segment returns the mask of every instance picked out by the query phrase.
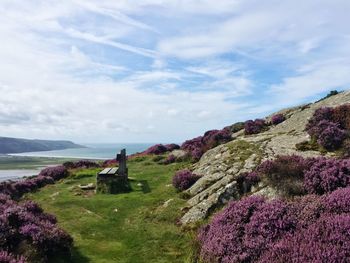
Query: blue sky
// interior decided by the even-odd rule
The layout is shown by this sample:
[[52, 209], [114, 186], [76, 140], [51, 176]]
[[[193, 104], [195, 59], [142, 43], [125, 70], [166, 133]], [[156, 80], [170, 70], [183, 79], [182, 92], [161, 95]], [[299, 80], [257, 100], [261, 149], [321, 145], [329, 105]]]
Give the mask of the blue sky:
[[350, 36], [349, 19], [350, 2], [346, 0], [324, 1], [306, 0], [302, 1], [202, 0], [161, 0], [123, 1], [101, 0], [41, 1], [35, 0], [17, 1], [2, 0], [0, 6], [0, 136], [54, 139], [68, 139], [80, 142], [177, 142], [198, 135], [209, 129], [221, 128], [235, 122], [266, 115], [281, 108], [314, 100], [334, 89], [348, 89], [350, 82]]

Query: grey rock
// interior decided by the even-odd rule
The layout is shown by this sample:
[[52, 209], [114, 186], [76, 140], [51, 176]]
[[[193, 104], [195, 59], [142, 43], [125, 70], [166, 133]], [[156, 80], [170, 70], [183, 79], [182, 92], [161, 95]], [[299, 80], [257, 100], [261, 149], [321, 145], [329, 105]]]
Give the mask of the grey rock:
[[[305, 151], [301, 152], [296, 149], [295, 145], [309, 139], [308, 135], [305, 131], [305, 127], [308, 121], [312, 116], [315, 110], [323, 106], [333, 107], [346, 103], [350, 103], [350, 91], [339, 94], [326, 99], [320, 102], [286, 109], [278, 112], [284, 114], [287, 118], [285, 121], [260, 134], [245, 136], [243, 130], [239, 131], [232, 136], [234, 140], [230, 142], [216, 147], [206, 152], [199, 161], [194, 166], [194, 173], [202, 176], [187, 192], [191, 197], [187, 203], [188, 210], [180, 221], [184, 224], [197, 221], [206, 218], [212, 210], [230, 200], [239, 198], [236, 180], [239, 174], [251, 171], [262, 161], [275, 158], [278, 155], [284, 155], [297, 154], [306, 157], [320, 156], [320, 152], [314, 151]], [[257, 194], [265, 196], [268, 198], [274, 198], [279, 195], [278, 191], [269, 186], [260, 185], [252, 190], [252, 194]], [[265, 118], [269, 121], [275, 113]], [[238, 147], [240, 142], [243, 148]]]

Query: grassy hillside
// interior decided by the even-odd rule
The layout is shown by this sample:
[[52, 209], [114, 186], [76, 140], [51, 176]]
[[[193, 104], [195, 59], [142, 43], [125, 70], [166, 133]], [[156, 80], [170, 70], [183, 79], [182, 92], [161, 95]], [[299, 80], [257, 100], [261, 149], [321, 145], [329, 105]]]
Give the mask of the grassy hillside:
[[171, 178], [175, 171], [188, 164], [183, 164], [160, 165], [152, 161], [152, 157], [141, 157], [128, 162], [129, 170], [129, 177], [133, 178], [131, 183], [133, 191], [129, 193], [114, 195], [94, 194], [94, 191], [83, 192], [76, 187], [80, 184], [95, 182], [95, 175], [100, 170], [94, 169], [77, 171], [70, 177], [54, 185], [48, 186], [35, 193], [27, 195], [27, 197], [40, 203], [45, 210], [56, 215], [60, 225], [73, 236], [76, 248], [73, 254], [73, 262], [127, 262], [131, 263], [140, 262], [184, 262], [190, 253], [191, 234], [183, 232], [176, 224], [181, 212], [180, 208], [185, 202], [179, 196], [171, 185]]
[[0, 137], [0, 154], [17, 153], [40, 151], [59, 150], [71, 148], [82, 148], [85, 147], [74, 143], [70, 141], [47, 140], [34, 140], [14, 138]]

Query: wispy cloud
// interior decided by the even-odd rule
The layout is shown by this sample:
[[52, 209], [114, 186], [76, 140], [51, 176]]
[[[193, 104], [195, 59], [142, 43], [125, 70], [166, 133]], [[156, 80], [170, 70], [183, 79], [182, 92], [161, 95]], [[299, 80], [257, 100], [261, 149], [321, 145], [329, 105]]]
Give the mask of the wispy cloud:
[[214, 1], [210, 0], [166, 1], [155, 0], [135, 1], [90, 0], [44, 1], [3, 0], [0, 5], [1, 16], [0, 21], [0, 135], [25, 137], [64, 138], [83, 141], [179, 141], [198, 134], [208, 129], [223, 127], [238, 120], [249, 118], [254, 114], [261, 116], [286, 105], [303, 102], [332, 89], [347, 88], [350, 84], [350, 35], [348, 11], [350, 4], [347, 0], [323, 1], [316, 2], [309, 0], [297, 4], [291, 0], [280, 2], [276, 1], [232, 0]]

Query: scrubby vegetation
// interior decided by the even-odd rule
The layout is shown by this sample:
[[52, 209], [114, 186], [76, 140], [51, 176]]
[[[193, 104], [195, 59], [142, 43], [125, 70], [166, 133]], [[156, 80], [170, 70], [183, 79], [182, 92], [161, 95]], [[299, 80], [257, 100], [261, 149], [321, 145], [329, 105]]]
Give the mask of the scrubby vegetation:
[[245, 122], [244, 129], [246, 135], [258, 134], [259, 133], [265, 130], [267, 127], [268, 126], [265, 120], [261, 119], [257, 119], [253, 120], [249, 120]]
[[317, 143], [325, 149], [332, 151], [337, 149], [341, 147], [344, 141], [348, 138], [348, 134], [350, 130], [350, 104], [346, 104], [333, 108], [327, 107], [323, 107], [316, 110], [313, 116], [309, 121], [306, 127], [306, 130], [311, 137], [311, 141], [317, 141]]
[[286, 120], [285, 116], [282, 114], [275, 114], [277, 115], [273, 115], [271, 118], [271, 124], [273, 125], [277, 125], [281, 123]]
[[305, 192], [303, 187], [304, 173], [305, 170], [309, 169], [312, 164], [313, 159], [305, 159], [299, 156], [294, 155], [290, 156], [279, 156], [273, 160], [268, 160], [259, 165], [256, 170], [260, 177], [264, 177], [267, 182], [267, 184], [280, 190], [284, 194], [288, 196], [293, 195], [303, 194]]
[[350, 199], [350, 159], [320, 158], [305, 158], [295, 155], [290, 156], [280, 156], [273, 160], [268, 160], [259, 165], [253, 172], [242, 174], [237, 181], [241, 194], [249, 192], [252, 185], [257, 184], [260, 180], [284, 193], [281, 197], [270, 201], [261, 196], [251, 196], [238, 201], [233, 201], [221, 212], [216, 215], [210, 223], [201, 229], [198, 238], [200, 245], [200, 256], [203, 262], [220, 262], [224, 263], [245, 262], [290, 262], [290, 258], [297, 262], [347, 262], [350, 256], [348, 252], [350, 247], [350, 211], [349, 207]]
[[214, 217], [211, 223], [202, 228], [198, 238], [201, 245], [200, 256], [204, 262], [220, 262], [224, 263], [247, 262], [291, 262], [345, 262], [349, 259], [350, 239], [350, 219], [348, 201], [349, 203], [350, 188], [344, 188], [324, 196], [317, 196], [309, 195], [293, 201], [286, 201], [280, 199], [269, 201], [259, 196], [254, 196], [231, 202], [228, 207]]
[[318, 157], [320, 158], [302, 158], [301, 156], [294, 155], [290, 156], [279, 156], [273, 160], [268, 160], [264, 162], [257, 167], [256, 172], [260, 177], [264, 177], [268, 184], [276, 188], [287, 196], [301, 195], [306, 193], [313, 194], [322, 194], [330, 192], [342, 187], [346, 187], [350, 185], [350, 159], [341, 159]]
[[186, 170], [181, 170], [176, 173], [173, 177], [172, 181], [173, 185], [177, 190], [182, 191], [183, 191], [191, 187], [200, 177], [200, 176], [193, 173], [189, 170], [185, 169]]
[[42, 170], [38, 176], [14, 182], [2, 182], [0, 186], [0, 249], [5, 262], [51, 262], [58, 257], [63, 260], [69, 260], [71, 248], [73, 240], [68, 234], [57, 226], [56, 218], [52, 215], [44, 213], [42, 209], [35, 203], [30, 201], [24, 202], [20, 202], [16, 201], [25, 194], [36, 190], [48, 184], [52, 184], [56, 181], [68, 176], [68, 170], [63, 166], [51, 167]]
[[343, 91], [339, 92], [337, 90], [333, 90], [329, 92], [326, 96], [315, 102], [316, 103], [324, 100], [328, 98], [336, 95], [342, 92]]
[[63, 166], [57, 166], [53, 167], [49, 167], [44, 169], [40, 172], [38, 176], [33, 177], [13, 182], [11, 181], [0, 182], [0, 193], [8, 195], [12, 198], [17, 199], [23, 196], [23, 194], [31, 192], [43, 187], [48, 184], [52, 184], [56, 181], [68, 176], [68, 170]]
[[30, 201], [22, 203], [18, 203], [12, 200], [6, 195], [0, 195], [0, 211], [2, 215], [1, 220], [1, 248], [14, 253], [20, 251], [24, 257], [31, 262], [52, 261], [56, 258], [59, 257], [66, 260], [70, 258], [70, 250], [73, 242], [70, 236], [56, 225], [57, 222], [54, 216], [44, 213], [42, 209], [35, 203]]
[[256, 172], [252, 172], [248, 173], [244, 173], [239, 175], [237, 179], [238, 188], [241, 195], [242, 195], [251, 191], [252, 186], [253, 186], [260, 182], [261, 179], [258, 173]]
[[167, 144], [165, 145], [161, 144], [157, 144], [150, 147], [143, 152], [143, 154], [153, 154], [157, 155], [172, 151], [180, 148], [180, 146], [176, 144]]
[[98, 163], [93, 161], [87, 160], [81, 160], [74, 162], [70, 161], [64, 162], [63, 165], [65, 167], [68, 169], [78, 169], [95, 168], [100, 167], [102, 166]]
[[219, 130], [214, 130], [208, 131], [202, 136], [197, 137], [190, 140], [185, 141], [181, 146], [181, 149], [187, 152], [191, 156], [194, 161], [198, 161], [205, 152], [221, 144], [226, 143], [232, 140], [232, 134], [229, 129], [223, 128], [225, 129]]

